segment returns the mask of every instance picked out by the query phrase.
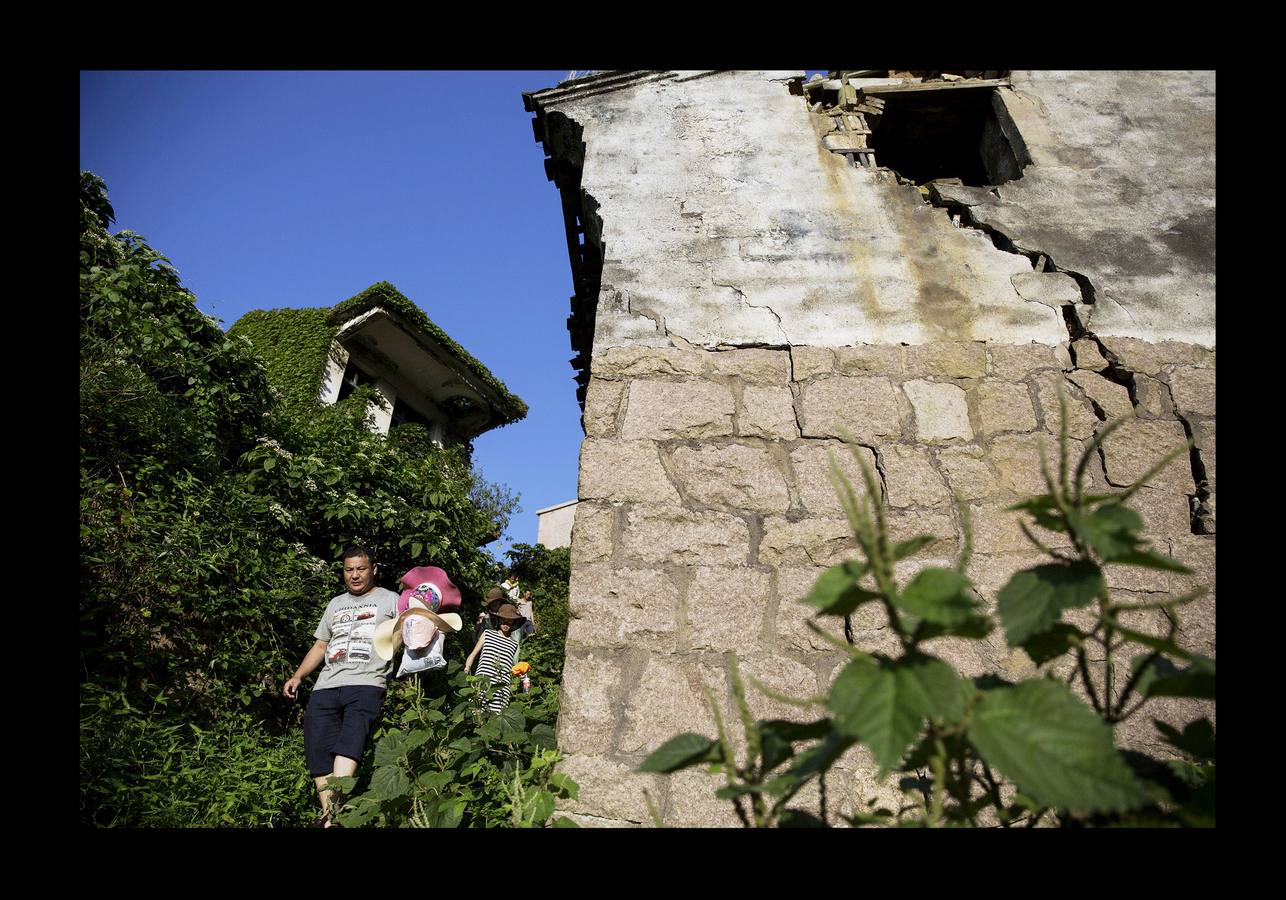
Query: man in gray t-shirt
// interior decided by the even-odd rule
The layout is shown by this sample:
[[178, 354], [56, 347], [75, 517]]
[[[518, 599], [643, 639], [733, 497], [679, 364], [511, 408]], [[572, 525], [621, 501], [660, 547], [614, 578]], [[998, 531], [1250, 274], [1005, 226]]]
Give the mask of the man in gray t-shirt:
[[396, 616], [397, 593], [373, 586], [378, 571], [365, 547], [351, 547], [344, 555], [344, 578], [349, 591], [330, 600], [315, 632], [316, 641], [282, 691], [293, 700], [303, 679], [324, 663], [324, 668], [310, 697], [304, 723], [306, 760], [317, 787], [322, 811], [318, 824], [329, 825], [331, 792], [322, 788], [329, 777], [353, 776], [382, 705], [391, 660], [385, 661], [372, 651], [376, 625]]

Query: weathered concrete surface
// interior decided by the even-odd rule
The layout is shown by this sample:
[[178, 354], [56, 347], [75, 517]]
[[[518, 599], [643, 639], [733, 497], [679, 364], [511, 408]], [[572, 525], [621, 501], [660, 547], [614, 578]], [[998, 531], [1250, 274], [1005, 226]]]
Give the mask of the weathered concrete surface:
[[1012, 73], [1013, 91], [1000, 91], [1033, 160], [1020, 179], [998, 186], [999, 202], [971, 207], [973, 217], [1005, 234], [1020, 247], [1048, 254], [1060, 268], [1084, 274], [1094, 286], [1095, 302], [1088, 314], [1090, 328], [1097, 334], [1194, 343], [1209, 346], [1215, 345], [1215, 73], [1182, 71], [1034, 71]]
[[644, 344], [665, 347], [667, 333], [710, 348], [722, 344], [835, 345], [962, 340], [1056, 343], [1066, 335], [1057, 311], [1022, 299], [1010, 279], [1032, 268], [1026, 259], [997, 250], [982, 233], [953, 227], [949, 219], [887, 173], [847, 169], [843, 159], [823, 149], [805, 104], [787, 90], [786, 82], [800, 72], [738, 72], [641, 82], [614, 91], [546, 100], [545, 110], [563, 113], [582, 127], [586, 150], [581, 186], [595, 201], [604, 227], [603, 299], [597, 313], [594, 354], [607, 347]]

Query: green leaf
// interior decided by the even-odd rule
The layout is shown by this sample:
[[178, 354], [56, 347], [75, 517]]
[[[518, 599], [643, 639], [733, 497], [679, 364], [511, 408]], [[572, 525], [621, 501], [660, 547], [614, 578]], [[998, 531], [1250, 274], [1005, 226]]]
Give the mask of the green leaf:
[[706, 762], [721, 762], [723, 755], [721, 746], [717, 741], [689, 732], [675, 736], [649, 755], [639, 768], [637, 772], [648, 772], [669, 773]]
[[382, 766], [375, 769], [371, 777], [370, 788], [375, 797], [382, 801], [389, 801], [400, 797], [407, 793], [411, 786], [411, 781], [405, 772], [397, 766]]
[[1105, 560], [1111, 561], [1132, 552], [1139, 542], [1139, 533], [1143, 527], [1142, 519], [1136, 511], [1120, 503], [1106, 503], [1087, 515], [1073, 517], [1071, 521], [1079, 536]]
[[1020, 646], [1031, 636], [1048, 630], [1057, 622], [1063, 609], [1085, 607], [1105, 588], [1102, 574], [1097, 565], [1089, 561], [1077, 561], [1069, 564], [1063, 563], [1042, 565], [1016, 573], [997, 595], [997, 609], [1005, 628], [1008, 642], [1011, 646]]
[[380, 766], [387, 766], [396, 764], [408, 751], [407, 739], [405, 734], [401, 732], [390, 732], [383, 737], [376, 746], [375, 755], [375, 765]]
[[539, 747], [550, 749], [556, 748], [556, 737], [554, 729], [548, 725], [543, 723], [534, 726], [531, 732], [532, 743]]
[[760, 735], [760, 753], [762, 764], [762, 771], [769, 772], [794, 755], [793, 742], [823, 738], [829, 731], [832, 725], [827, 718], [806, 724], [793, 722], [786, 720], [760, 720], [754, 724]]
[[1005, 688], [985, 692], [972, 717], [967, 736], [987, 762], [1015, 783], [1018, 789], [1042, 805], [1080, 812], [1122, 812], [1147, 803], [1151, 798], [1115, 750], [1111, 729], [1061, 683], [1039, 677]]
[[[1215, 674], [1213, 662], [1203, 657], [1198, 657], [1189, 667], [1180, 669], [1168, 660], [1161, 658], [1155, 659], [1140, 679], [1137, 686], [1140, 693], [1147, 697], [1170, 696], [1215, 699]], [[1132, 662], [1132, 667], [1140, 658], [1136, 656]]]
[[277, 463], [277, 459], [270, 456], [263, 461], [263, 469], [266, 471], [270, 471], [276, 467]]
[[994, 623], [989, 617], [981, 615], [970, 615], [962, 621], [953, 625], [947, 625], [931, 622], [926, 622], [919, 628], [918, 635], [920, 642], [942, 636], [953, 636], [978, 640], [986, 637], [994, 628]]
[[549, 780], [549, 784], [561, 795], [573, 800], [577, 800], [579, 788], [578, 783], [569, 776], [563, 773], [555, 773], [550, 775]]
[[839, 730], [866, 743], [884, 772], [897, 766], [911, 741], [919, 734], [925, 716], [952, 722], [962, 717], [969, 689], [950, 666], [940, 660], [916, 653], [892, 662], [863, 655], [851, 661], [840, 674], [831, 690], [828, 702]]
[[971, 587], [970, 580], [956, 570], [941, 568], [926, 568], [918, 573], [894, 600], [896, 606], [927, 621], [948, 626], [960, 625], [968, 620], [976, 604], [970, 595]]
[[552, 827], [559, 828], [580, 828], [577, 824], [566, 816], [562, 816], [552, 822]]
[[862, 604], [871, 600], [878, 599], [880, 595], [859, 587], [857, 583], [870, 568], [865, 564], [853, 560], [828, 568], [819, 578], [802, 602], [819, 608], [823, 614], [842, 616], [849, 615]]
[[918, 535], [908, 540], [894, 543], [891, 548], [892, 557], [895, 561], [903, 559], [912, 555], [938, 539], [932, 535]]
[[828, 827], [824, 821], [815, 814], [804, 810], [786, 808], [777, 822], [780, 828], [824, 828]]
[[1172, 726], [1158, 719], [1153, 719], [1154, 724], [1168, 744], [1199, 760], [1214, 760], [1216, 756], [1216, 737], [1214, 729], [1208, 718], [1203, 718], [1190, 723], [1180, 732]]
[[413, 542], [411, 546], [411, 556], [413, 559], [419, 557], [423, 551], [423, 544], [420, 542]]
[[1036, 665], [1040, 665], [1065, 653], [1073, 648], [1084, 637], [1078, 628], [1066, 623], [1057, 623], [1051, 629], [1031, 636], [1020, 645]]

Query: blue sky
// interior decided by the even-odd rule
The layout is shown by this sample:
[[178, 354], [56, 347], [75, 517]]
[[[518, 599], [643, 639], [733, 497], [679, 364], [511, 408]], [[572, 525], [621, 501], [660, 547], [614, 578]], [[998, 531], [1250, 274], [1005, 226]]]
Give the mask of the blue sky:
[[533, 72], [81, 72], [80, 165], [105, 179], [119, 228], [137, 231], [171, 260], [203, 309], [222, 320], [225, 328], [250, 309], [333, 305], [378, 281], [389, 280], [530, 405], [527, 419], [477, 438], [474, 459], [486, 476], [521, 493], [522, 506], [494, 553], [515, 541], [535, 543], [537, 509], [575, 498], [581, 430], [566, 326], [572, 287], [557, 190], [547, 179], [520, 92], [552, 87], [567, 71]]

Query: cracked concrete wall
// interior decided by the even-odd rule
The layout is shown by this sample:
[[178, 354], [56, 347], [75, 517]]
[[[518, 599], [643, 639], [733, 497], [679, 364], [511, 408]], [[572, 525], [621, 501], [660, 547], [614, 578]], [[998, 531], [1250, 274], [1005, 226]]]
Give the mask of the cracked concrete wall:
[[[584, 417], [578, 508], [572, 538], [571, 615], [558, 735], [581, 798], [564, 809], [582, 825], [636, 825], [650, 822], [642, 791], [649, 790], [666, 825], [736, 825], [730, 805], [712, 797], [719, 780], [694, 771], [667, 778], [633, 772], [650, 751], [683, 730], [714, 734], [703, 684], [729, 709], [728, 653], [764, 684], [796, 696], [824, 693], [845, 659], [807, 629], [801, 599], [826, 567], [857, 554], [826, 473], [832, 451], [852, 478], [858, 470], [837, 437], [849, 430], [876, 469], [895, 538], [930, 532], [941, 540], [901, 565], [903, 576], [951, 558], [963, 537], [950, 492], [959, 491], [971, 505], [976, 550], [969, 572], [988, 604], [1011, 575], [1040, 561], [1006, 506], [1042, 490], [1037, 439], [1057, 445], [1057, 385], [1069, 395], [1074, 451], [1114, 416], [1138, 415], [1110, 438], [1089, 473], [1093, 491], [1117, 491], [1190, 435], [1198, 445], [1133, 498], [1153, 545], [1196, 570], [1191, 577], [1131, 568], [1107, 573], [1117, 596], [1149, 600], [1214, 582], [1214, 339], [1190, 324], [1213, 310], [1213, 259], [1174, 301], [1194, 310], [1140, 336], [1091, 303], [1106, 292], [1148, 322], [1152, 274], [1130, 271], [1123, 255], [1111, 271], [1072, 251], [1086, 208], [1069, 172], [1034, 174], [1080, 157], [1059, 130], [1110, 80], [1103, 73], [1055, 79], [1037, 123], [1015, 114], [1035, 163], [996, 192], [938, 184], [932, 205], [891, 173], [854, 168], [822, 147], [818, 118], [786, 86], [791, 73], [688, 73], [547, 100], [585, 129], [582, 187], [597, 202], [604, 259]], [[826, 785], [829, 818], [874, 798], [893, 803], [898, 793], [859, 749], [845, 756]], [[997, 632], [985, 643], [940, 639], [930, 649], [970, 676], [991, 672], [1021, 677], [1036, 669]], [[1214, 656], [1214, 597], [1184, 608], [1182, 637], [1192, 648]], [[868, 605], [854, 617], [851, 641], [870, 652], [895, 649], [881, 613]], [[1139, 175], [1167, 185], [1180, 177], [1156, 174], [1189, 159], [1183, 150], [1154, 140], [1155, 156]], [[755, 716], [809, 720], [814, 716], [750, 690]], [[1150, 723], [1130, 721], [1117, 730], [1125, 745], [1158, 750]], [[1173, 723], [1189, 720], [1201, 704], [1168, 700], [1155, 714]], [[1198, 255], [1171, 260], [1174, 271], [1204, 266]], [[1135, 625], [1162, 634], [1166, 623], [1159, 613]], [[1140, 89], [1117, 101], [1126, 107], [1150, 96]], [[1145, 229], [1149, 253], [1168, 244]], [[1149, 210], [1202, 201], [1157, 200]], [[820, 808], [815, 790], [796, 805]], [[1014, 77], [1027, 91], [1042, 79]]]

